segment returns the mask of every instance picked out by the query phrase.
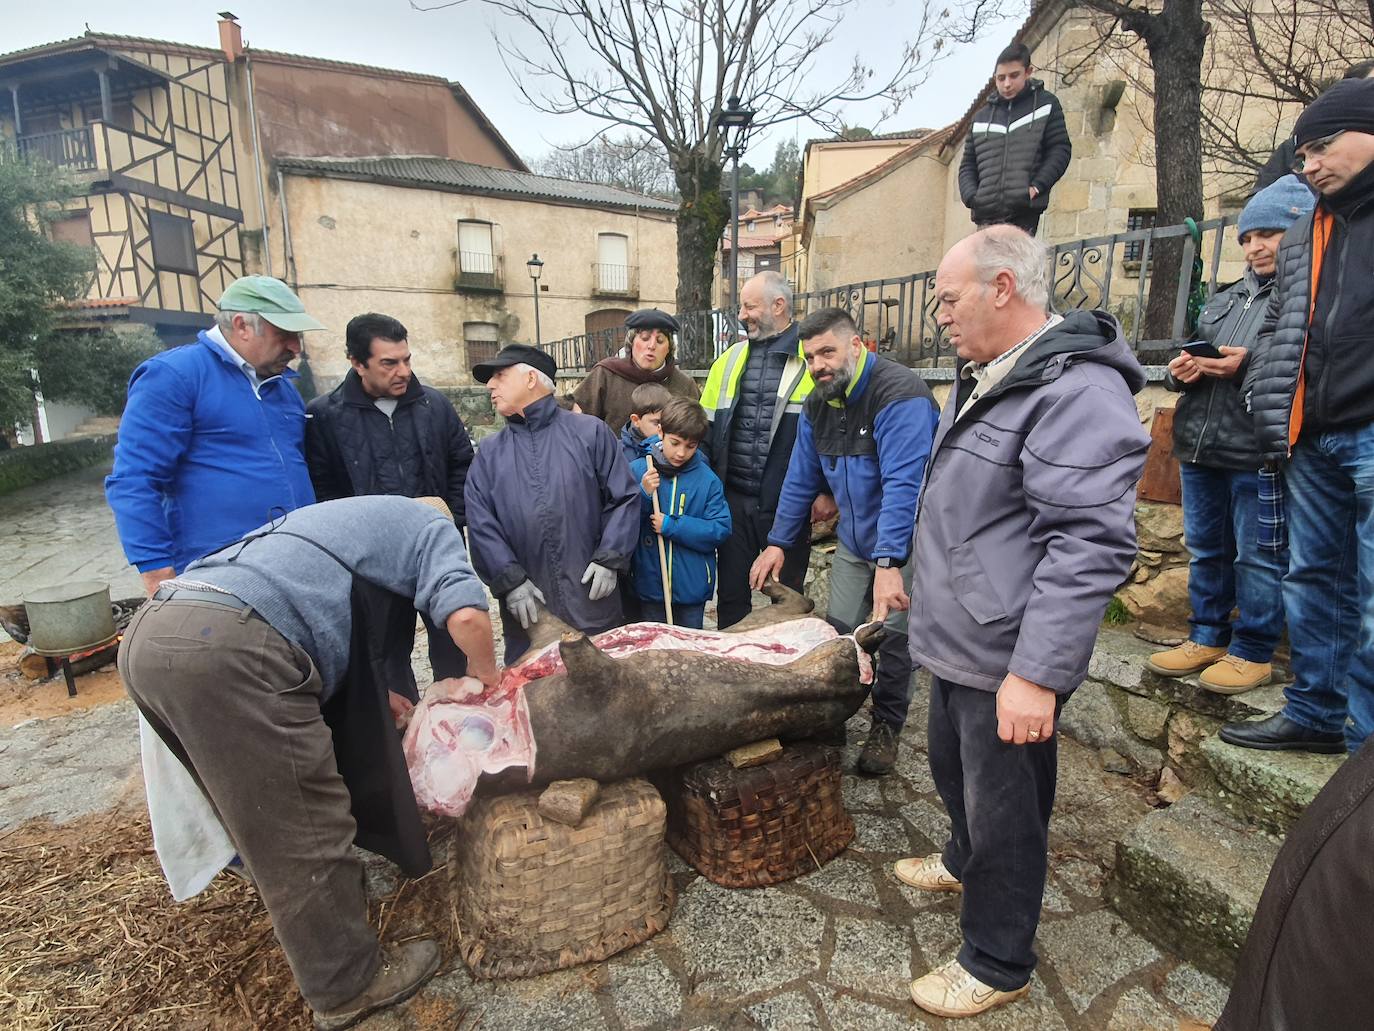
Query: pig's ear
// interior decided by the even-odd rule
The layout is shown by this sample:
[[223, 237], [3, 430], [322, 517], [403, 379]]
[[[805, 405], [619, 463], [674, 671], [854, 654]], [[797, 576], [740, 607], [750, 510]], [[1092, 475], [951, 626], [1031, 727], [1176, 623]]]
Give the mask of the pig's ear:
[[560, 654], [571, 681], [581, 686], [607, 688], [623, 679], [626, 671], [617, 661], [604, 654], [585, 634], [571, 629], [562, 635], [560, 643]]
[[543, 603], [536, 603], [537, 619], [526, 631], [531, 643], [527, 654], [538, 651], [551, 643], [558, 641], [569, 632], [573, 632], [572, 628], [551, 613]]
[[889, 632], [881, 622], [870, 622], [859, 627], [854, 634], [856, 641], [862, 649], [870, 654], [875, 654], [878, 648], [886, 638]]

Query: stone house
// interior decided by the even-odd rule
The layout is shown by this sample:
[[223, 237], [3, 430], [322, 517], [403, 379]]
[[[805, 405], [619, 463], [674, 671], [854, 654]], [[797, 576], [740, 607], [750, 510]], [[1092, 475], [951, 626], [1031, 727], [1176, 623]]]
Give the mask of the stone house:
[[[974, 228], [958, 194], [957, 173], [973, 116], [992, 89], [991, 78], [971, 99], [963, 118], [928, 138], [902, 141], [898, 150], [870, 163], [856, 160], [854, 145], [836, 141], [806, 148], [801, 196], [792, 244], [784, 247], [784, 263], [796, 269], [798, 290], [808, 291], [879, 278], [901, 277], [934, 269], [944, 251]], [[1074, 153], [1066, 174], [1055, 187], [1039, 232], [1042, 238], [1059, 243], [1152, 226], [1156, 202], [1150, 71], [1142, 43], [1096, 48], [1100, 30], [1095, 16], [1067, 0], [1035, 0], [1031, 13], [1013, 36], [1032, 50], [1035, 73], [1062, 103]], [[1283, 135], [1297, 111], [1251, 97], [1240, 113], [1237, 135], [1258, 151]], [[1237, 213], [1243, 205], [1254, 177], [1204, 162], [1205, 219]], [[1134, 292], [1140, 272], [1138, 255], [1118, 246], [1112, 294]], [[1204, 80], [1215, 85], [1235, 78], [1235, 55], [1210, 51], [1204, 63]], [[1231, 282], [1243, 272], [1243, 261], [1233, 234], [1226, 234], [1218, 268], [1218, 281]], [[825, 162], [835, 163], [832, 151], [852, 163], [848, 182], [836, 182]], [[863, 247], [845, 246], [840, 242], [851, 225], [866, 243]], [[864, 230], [871, 225], [904, 227], [902, 232], [874, 235]], [[1258, 14], [1255, 23], [1259, 32], [1279, 30]], [[1118, 29], [1123, 41], [1133, 39]]]
[[269, 213], [269, 227], [286, 242], [285, 269], [308, 309], [329, 327], [311, 342], [311, 366], [318, 388], [327, 389], [347, 371], [342, 330], [350, 316], [373, 309], [398, 317], [408, 328], [417, 371], [424, 381], [447, 386], [470, 382], [470, 367], [509, 342], [536, 343], [535, 286], [527, 262], [536, 253], [540, 259], [538, 335], [542, 342], [620, 326], [633, 308], [652, 306], [671, 308], [676, 288], [676, 205], [616, 189], [448, 159], [394, 156], [390, 158], [279, 158], [279, 202]]
[[[738, 273], [741, 284], [759, 271], [781, 270], [781, 245], [792, 233], [793, 207], [780, 203], [764, 210], [752, 204], [740, 214], [738, 232], [740, 253]], [[730, 293], [731, 287], [730, 279], [732, 240], [731, 226], [728, 222], [722, 234], [721, 257], [717, 265], [718, 276], [717, 295], [720, 299], [720, 308], [732, 310], [737, 306]]]
[[[482, 297], [470, 310], [461, 304], [402, 305], [418, 337], [448, 350], [417, 356], [432, 375], [467, 382], [463, 325], [472, 322], [482, 344], [534, 337], [532, 313], [505, 309], [493, 268], [461, 278], [455, 269], [460, 233], [493, 262], [501, 235], [526, 258], [533, 251], [577, 264], [577, 277], [547, 278], [548, 338], [619, 321], [640, 293], [639, 249], [675, 251], [675, 231], [641, 239], [636, 207], [661, 217], [663, 203], [622, 193], [612, 197], [587, 192], [583, 184], [536, 178], [460, 84], [441, 77], [246, 47], [236, 17], [225, 12], [218, 23], [219, 48], [93, 32], [0, 56], [0, 145], [61, 167], [85, 188], [53, 230], [57, 237], [96, 248], [100, 263], [86, 295], [106, 324], [146, 323], [168, 343], [182, 343], [212, 322], [216, 301], [226, 285], [241, 274], [266, 273], [294, 283], [298, 269], [319, 271], [309, 229], [333, 218], [348, 233], [361, 226], [390, 240], [391, 225], [351, 217], [356, 195], [408, 207], [416, 194], [412, 173], [398, 176], [405, 185], [362, 184], [338, 167], [312, 172], [290, 160], [394, 157], [427, 156], [450, 170], [464, 168], [465, 202], [443, 181], [429, 192], [449, 199], [437, 263], [411, 282], [388, 275], [385, 262], [347, 265], [349, 256], [386, 253], [373, 238], [350, 236], [330, 265], [331, 275], [307, 303], [323, 303], [331, 332], [314, 343], [324, 384], [341, 374], [342, 332], [346, 316], [443, 285], [451, 300]], [[660, 301], [675, 294], [675, 272], [662, 273], [655, 256], [642, 277], [645, 296]], [[308, 205], [327, 196], [331, 208], [311, 212]], [[343, 291], [355, 287], [371, 290], [350, 300]], [[523, 272], [518, 296], [531, 297]]]

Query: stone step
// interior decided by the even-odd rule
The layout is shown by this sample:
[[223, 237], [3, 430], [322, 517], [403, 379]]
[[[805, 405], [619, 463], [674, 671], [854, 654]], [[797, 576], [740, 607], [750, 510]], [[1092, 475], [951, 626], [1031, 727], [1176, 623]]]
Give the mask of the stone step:
[[1205, 785], [1208, 794], [1231, 815], [1283, 836], [1343, 762], [1344, 755], [1325, 755], [1288, 751], [1269, 751], [1236, 747], [1212, 736], [1203, 742], [1200, 751], [1216, 783]]
[[85, 438], [117, 434], [120, 418], [119, 416], [95, 416], [85, 420], [72, 431], [66, 439]]
[[1107, 889], [1108, 900], [1143, 936], [1227, 982], [1233, 978], [1238, 951], [1248, 932], [1262, 889], [1281, 845], [1277, 837], [1237, 821], [1210, 800], [1193, 793], [1168, 808], [1148, 813], [1117, 847], [1117, 863]]

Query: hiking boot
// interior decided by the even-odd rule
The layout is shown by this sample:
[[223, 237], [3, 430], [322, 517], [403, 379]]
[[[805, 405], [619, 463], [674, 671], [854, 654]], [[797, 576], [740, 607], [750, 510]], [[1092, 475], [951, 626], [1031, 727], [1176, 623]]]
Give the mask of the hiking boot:
[[382, 947], [382, 962], [367, 989], [350, 1001], [330, 1011], [315, 1011], [314, 1026], [317, 1031], [337, 1031], [350, 1027], [368, 1015], [407, 999], [429, 980], [438, 968], [441, 957], [439, 945], [433, 939], [424, 939]]
[[962, 893], [963, 889], [962, 883], [948, 871], [944, 864], [940, 853], [935, 853], [922, 858], [905, 858], [894, 864], [894, 873], [898, 879], [909, 886], [928, 891]]
[[881, 776], [890, 772], [896, 760], [900, 728], [895, 728], [880, 720], [875, 719], [867, 739], [860, 753], [857, 763], [857, 772], [869, 776]]
[[1201, 686], [1213, 692], [1225, 695], [1238, 694], [1269, 683], [1273, 678], [1272, 664], [1246, 660], [1228, 653], [1204, 670], [1199, 679]]
[[1146, 662], [1147, 668], [1160, 675], [1168, 677], [1179, 677], [1191, 675], [1206, 669], [1227, 654], [1226, 646], [1207, 646], [1188, 640], [1178, 647], [1153, 654]]
[[955, 1018], [974, 1016], [1000, 1005], [1015, 1001], [1029, 994], [1030, 983], [1010, 991], [1004, 991], [988, 986], [962, 967], [956, 959], [912, 982], [910, 988], [912, 1000], [921, 1008], [936, 1015]]

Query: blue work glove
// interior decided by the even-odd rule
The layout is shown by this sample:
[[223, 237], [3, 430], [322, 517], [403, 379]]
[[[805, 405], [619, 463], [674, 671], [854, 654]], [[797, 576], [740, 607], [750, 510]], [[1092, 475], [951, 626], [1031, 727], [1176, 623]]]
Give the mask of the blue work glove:
[[587, 567], [580, 582], [585, 585], [590, 582], [589, 597], [591, 601], [600, 601], [615, 591], [617, 583], [617, 572], [592, 561]]
[[537, 605], [544, 603], [545, 599], [541, 592], [530, 580], [526, 579], [505, 596], [505, 606], [520, 622], [522, 629], [527, 629], [539, 619]]

